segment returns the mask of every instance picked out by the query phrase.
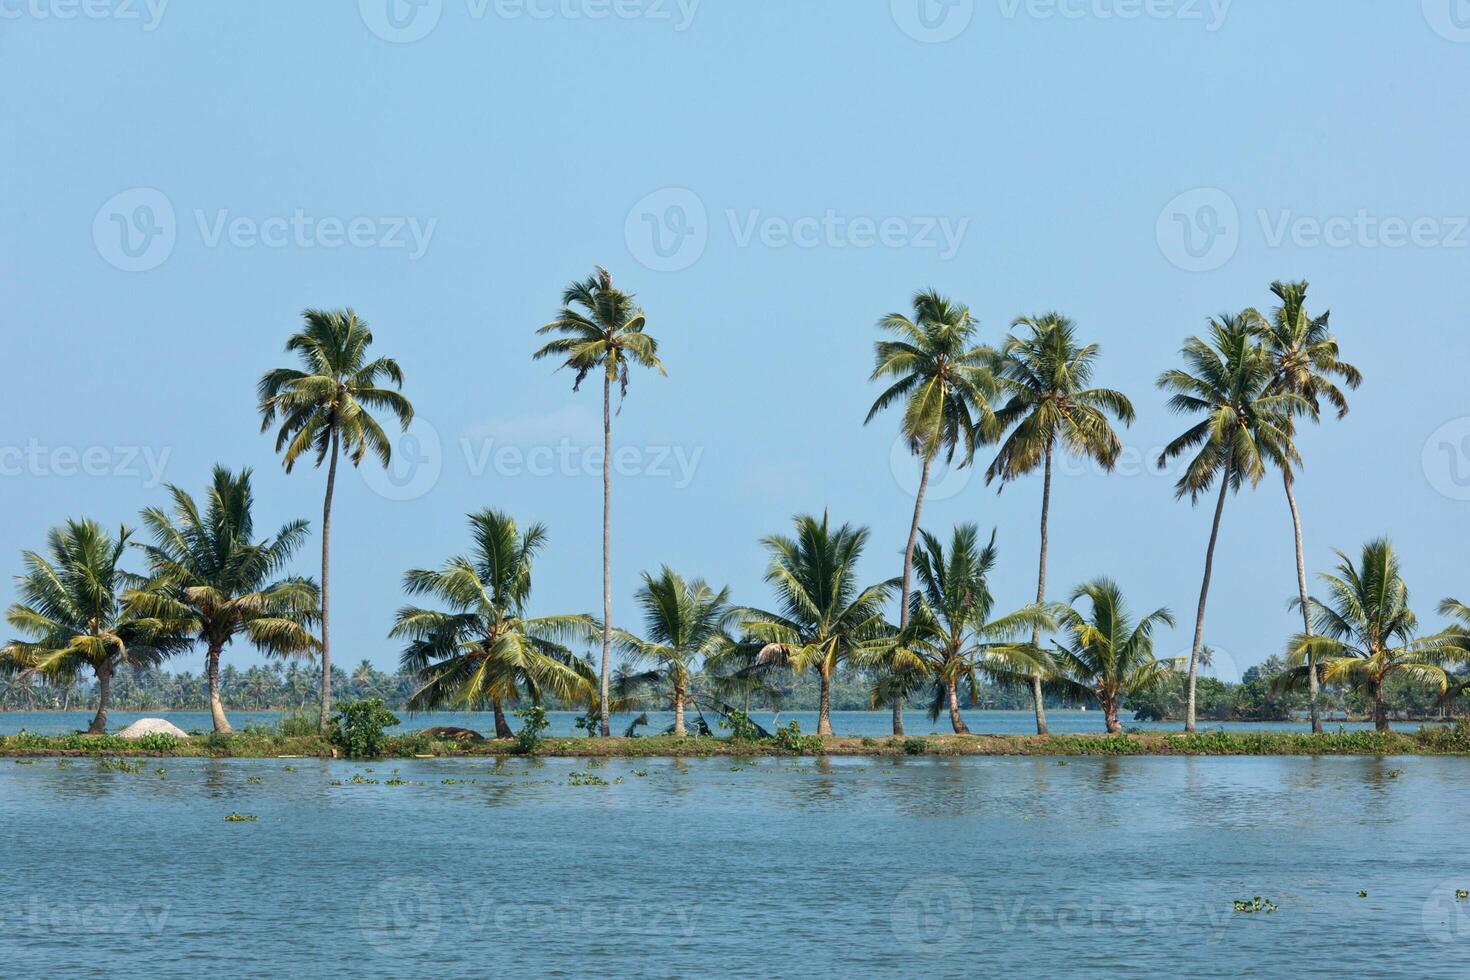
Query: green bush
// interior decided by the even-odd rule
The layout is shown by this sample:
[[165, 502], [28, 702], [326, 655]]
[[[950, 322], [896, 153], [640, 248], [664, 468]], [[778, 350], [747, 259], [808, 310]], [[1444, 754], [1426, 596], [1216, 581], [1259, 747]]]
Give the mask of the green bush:
[[380, 758], [387, 737], [384, 730], [399, 724], [400, 720], [386, 708], [379, 698], [339, 704], [329, 741], [351, 758]]
[[799, 724], [796, 720], [792, 720], [786, 727], [778, 727], [773, 741], [778, 748], [800, 755], [821, 753], [823, 747], [823, 741], [820, 736], [802, 734]]
[[531, 754], [541, 745], [544, 730], [550, 725], [545, 708], [540, 705], [535, 705], [517, 710], [513, 713], [522, 720], [522, 727], [517, 734], [518, 748], [522, 754]]
[[275, 733], [285, 737], [308, 737], [317, 735], [320, 731], [319, 716], [304, 712], [290, 712], [282, 715], [277, 721]]
[[907, 738], [902, 740], [901, 747], [905, 754], [912, 755], [921, 755], [927, 753], [929, 746], [927, 740], [920, 738]]
[[153, 732], [145, 735], [137, 740], [137, 746], [144, 751], [166, 754], [175, 750], [178, 744], [178, 738], [171, 733], [163, 732]]
[[737, 709], [730, 709], [726, 716], [720, 721], [720, 728], [731, 731], [731, 738], [737, 741], [754, 741], [760, 738], [760, 728], [749, 717], [746, 713]]

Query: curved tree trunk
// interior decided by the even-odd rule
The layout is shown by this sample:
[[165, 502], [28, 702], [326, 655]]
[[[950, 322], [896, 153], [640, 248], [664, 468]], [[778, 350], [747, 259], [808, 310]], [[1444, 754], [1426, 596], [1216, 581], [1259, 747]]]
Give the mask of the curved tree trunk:
[[1123, 728], [1119, 719], [1119, 698], [1115, 694], [1100, 699], [1102, 708], [1104, 713], [1106, 730], [1108, 734], [1122, 734]]
[[953, 731], [957, 734], [969, 736], [970, 732], [961, 714], [957, 691], [957, 684], [951, 679], [946, 685], [949, 713]]
[[115, 666], [109, 663], [95, 670], [98, 682], [99, 700], [98, 710], [88, 728], [87, 734], [99, 735], [106, 733], [109, 702], [110, 698], [110, 686]]
[[219, 644], [211, 643], [207, 652], [206, 671], [211, 715], [215, 733], [232, 734], [232, 728], [225, 715], [220, 694], [219, 675], [219, 664], [222, 650]]
[[833, 735], [830, 720], [830, 678], [826, 672], [819, 672], [819, 701], [817, 735], [822, 736], [829, 736]]
[[[1283, 469], [1284, 486], [1292, 517], [1294, 532], [1297, 575], [1305, 636], [1312, 637], [1312, 625], [1308, 599], [1302, 524], [1293, 488], [1293, 478], [1289, 469]], [[1307, 664], [1309, 668], [1309, 705], [1312, 733], [1321, 734], [1323, 730], [1319, 707], [1319, 685], [1315, 655], [1309, 651]]]
[[605, 374], [603, 407], [604, 427], [603, 486], [604, 496], [603, 519], [603, 609], [604, 613], [600, 686], [600, 732], [603, 737], [610, 737], [610, 720], [608, 707], [610, 703], [610, 663], [612, 596], [610, 574], [610, 546], [611, 424], [610, 401], [611, 378]]
[[323, 734], [329, 732], [331, 710], [330, 613], [330, 519], [337, 470], [339, 445], [337, 428], [333, 421], [327, 482], [324, 499], [322, 533], [321, 634], [321, 704], [319, 727]]
[[[920, 483], [917, 491], [914, 510], [904, 555], [900, 601], [900, 630], [907, 629], [910, 617], [909, 601], [912, 585], [913, 558], [920, 526], [922, 509], [932, 469], [933, 455], [932, 451], [923, 457]], [[892, 731], [895, 736], [905, 735], [903, 719], [903, 698], [896, 696], [892, 704]]]
[[511, 739], [515, 737], [514, 733], [507, 719], [500, 699], [494, 698], [492, 702], [496, 735], [496, 739]]
[[[1049, 533], [1049, 516], [1051, 492], [1053, 454], [1051, 445], [1048, 445], [1045, 454], [1043, 496], [1040, 525], [1040, 551], [1037, 596], [1037, 605], [1045, 603]], [[1032, 675], [1032, 689], [1037, 735], [1049, 735], [1049, 730], [1045, 713], [1044, 700], [1040, 675]], [[1041, 630], [1039, 623], [1033, 628], [1032, 643], [1033, 648], [1040, 648]]]
[[677, 737], [683, 737], [687, 734], [685, 718], [685, 699], [686, 695], [684, 678], [680, 677], [675, 681], [674, 692], [674, 727], [673, 734]]
[[1196, 730], [1196, 700], [1198, 665], [1203, 643], [1204, 624], [1208, 595], [1212, 577], [1214, 558], [1220, 530], [1225, 503], [1230, 488], [1231, 468], [1227, 465], [1221, 475], [1221, 487], [1213, 522], [1207, 553], [1188, 673], [1186, 718], [1185, 731], [1191, 733]]

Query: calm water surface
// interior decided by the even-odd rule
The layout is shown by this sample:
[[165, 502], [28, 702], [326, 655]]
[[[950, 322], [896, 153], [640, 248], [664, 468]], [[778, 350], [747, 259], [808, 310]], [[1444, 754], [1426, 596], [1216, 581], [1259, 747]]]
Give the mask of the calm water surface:
[[[1470, 760], [1342, 758], [845, 759], [580, 761], [413, 760], [369, 767], [317, 760], [165, 760], [166, 774], [106, 772], [96, 760], [1, 762], [0, 972], [7, 976], [189, 976], [434, 977], [513, 975], [640, 976], [863, 976], [896, 971], [915, 976], [1306, 976], [1449, 977], [1470, 975], [1470, 904], [1454, 897], [1470, 880], [1463, 835]], [[1259, 894], [1280, 904], [1275, 914], [1234, 914], [1231, 902]], [[255, 823], [225, 823], [231, 810], [259, 816]]]

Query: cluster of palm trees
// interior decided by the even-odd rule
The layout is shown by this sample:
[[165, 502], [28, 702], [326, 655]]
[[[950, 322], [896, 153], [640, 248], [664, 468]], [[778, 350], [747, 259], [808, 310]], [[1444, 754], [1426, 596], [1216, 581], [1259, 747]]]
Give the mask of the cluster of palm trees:
[[[1124, 700], [1186, 664], [1154, 657], [1153, 634], [1174, 619], [1166, 608], [1134, 618], [1117, 583], [1102, 577], [1075, 587], [1064, 604], [1047, 601], [1047, 567], [1054, 464], [1063, 453], [1113, 469], [1123, 448], [1113, 423], [1132, 424], [1136, 411], [1123, 393], [1092, 385], [1101, 352], [1059, 313], [1020, 317], [999, 347], [982, 345], [970, 310], [931, 290], [915, 295], [912, 312], [882, 317], [871, 380], [886, 383], [865, 421], [894, 406], [921, 473], [899, 576], [864, 586], [856, 574], [870, 531], [811, 514], [795, 517], [793, 533], [765, 538], [774, 608], [736, 607], [728, 591], [664, 568], [644, 575], [636, 596], [644, 621], [641, 634], [614, 625], [610, 555], [613, 388], [624, 398], [634, 366], [664, 371], [643, 310], [601, 269], [569, 286], [534, 358], [552, 358], [575, 373], [574, 391], [595, 371], [602, 375], [603, 428], [603, 614], [530, 615], [532, 567], [548, 533], [490, 508], [470, 515], [470, 551], [403, 577], [408, 596], [434, 604], [401, 608], [389, 636], [403, 642], [402, 667], [420, 680], [409, 707], [489, 707], [499, 736], [510, 735], [505, 705], [548, 695], [587, 707], [605, 737], [613, 712], [652, 706], [672, 708], [675, 734], [686, 733], [686, 709], [731, 713], [731, 695], [761, 688], [777, 670], [813, 672], [820, 688], [818, 735], [830, 735], [830, 683], [846, 663], [873, 675], [873, 704], [892, 707], [894, 734], [903, 733], [902, 706], [927, 696], [932, 719], [946, 712], [956, 733], [967, 732], [960, 705], [986, 681], [1030, 688], [1038, 733], [1047, 734], [1045, 697], [1096, 703], [1115, 732]], [[87, 668], [97, 677], [101, 704], [90, 730], [105, 731], [109, 682], [121, 666], [150, 666], [178, 652], [202, 645], [215, 729], [230, 731], [218, 690], [221, 656], [239, 638], [270, 655], [316, 657], [321, 669], [320, 723], [325, 730], [331, 716], [330, 531], [338, 462], [390, 464], [393, 444], [379, 415], [407, 430], [414, 416], [397, 361], [373, 354], [371, 329], [350, 310], [308, 310], [285, 346], [299, 366], [267, 371], [257, 384], [261, 430], [272, 430], [287, 473], [305, 456], [325, 471], [320, 582], [284, 573], [309, 531], [304, 520], [257, 538], [252, 519], [251, 472], [216, 469], [203, 503], [170, 485], [171, 507], [142, 512], [147, 544], [83, 518], [51, 531], [45, 552], [27, 552], [8, 622], [24, 636], [0, 649], [0, 669], [69, 683]], [[1362, 375], [1341, 357], [1327, 316], [1306, 312], [1307, 283], [1274, 283], [1275, 309], [1220, 316], [1182, 348], [1184, 364], [1158, 378], [1172, 411], [1189, 417], [1189, 427], [1163, 450], [1157, 465], [1185, 460], [1176, 495], [1196, 501], [1217, 493], [1188, 667], [1186, 730], [1192, 731], [1214, 558], [1227, 498], [1275, 469], [1282, 475], [1295, 537], [1297, 589], [1304, 630], [1287, 647], [1294, 667], [1280, 682], [1309, 688], [1313, 730], [1321, 731], [1316, 691], [1321, 683], [1353, 684], [1369, 695], [1383, 728], [1382, 684], [1396, 674], [1432, 683], [1448, 697], [1468, 687], [1446, 668], [1470, 657], [1470, 607], [1450, 599], [1440, 609], [1458, 625], [1421, 638], [1391, 544], [1378, 540], [1326, 577], [1326, 602], [1309, 596], [1295, 483], [1302, 461], [1294, 441], [1299, 422], [1319, 420], [1325, 403], [1341, 417]], [[921, 526], [924, 501], [935, 462], [970, 466], [984, 447], [995, 447], [985, 480], [1002, 486], [1039, 470], [1042, 479], [1036, 601], [998, 615], [990, 585], [999, 549], [971, 523], [954, 528], [946, 541]], [[601, 664], [588, 663], [572, 647], [601, 641]], [[133, 544], [146, 569], [137, 575], [122, 567]], [[624, 662], [614, 677], [613, 648]]]

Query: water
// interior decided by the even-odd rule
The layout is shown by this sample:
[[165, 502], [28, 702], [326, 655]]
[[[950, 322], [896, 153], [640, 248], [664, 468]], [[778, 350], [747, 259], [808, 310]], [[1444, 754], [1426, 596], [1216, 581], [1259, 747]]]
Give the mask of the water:
[[[977, 758], [610, 760], [442, 760], [362, 765], [316, 760], [163, 760], [167, 774], [105, 772], [96, 760], [0, 762], [0, 954], [4, 975], [414, 977], [519, 975], [636, 976], [1088, 976], [1463, 976], [1470, 972], [1470, 905], [1453, 894], [1470, 886], [1462, 823], [1470, 787], [1470, 760], [1455, 758]], [[1258, 895], [1280, 904], [1274, 914], [1235, 914], [1231, 902]], [[574, 771], [590, 772], [606, 785], [572, 785]], [[255, 823], [225, 823], [231, 810], [259, 816]]]
[[[86, 711], [58, 712], [0, 711], [0, 734], [12, 734], [21, 730], [46, 734], [61, 734], [86, 729], [94, 713]], [[402, 722], [394, 731], [409, 732], [436, 726], [467, 727], [490, 735], [494, 732], [493, 716], [487, 712], [398, 712]], [[977, 734], [1035, 734], [1034, 714], [1030, 711], [969, 711], [965, 715], [968, 726]], [[835, 735], [884, 737], [892, 733], [889, 711], [839, 711], [831, 715]], [[207, 731], [213, 729], [208, 711], [145, 712], [109, 711], [109, 729], [115, 731], [142, 717], [165, 717], [185, 731]], [[1048, 711], [1049, 727], [1056, 734], [1105, 732], [1101, 711]], [[1309, 732], [1309, 723], [1303, 722], [1200, 722], [1199, 730]], [[816, 711], [784, 711], [777, 717], [768, 712], [752, 712], [751, 718], [768, 729], [796, 720], [806, 734], [816, 732]], [[909, 735], [953, 734], [946, 715], [931, 723], [925, 712], [905, 712], [905, 729]], [[274, 728], [281, 712], [228, 712], [233, 727], [238, 730], [252, 724]], [[551, 736], [581, 735], [575, 728], [578, 712], [548, 712]], [[1130, 712], [1121, 713], [1124, 725], [1142, 730], [1180, 731], [1182, 722], [1145, 723], [1133, 721]], [[650, 724], [639, 729], [642, 735], [657, 734], [673, 725], [672, 713], [650, 712]], [[1371, 723], [1330, 722], [1327, 730], [1369, 730]], [[623, 715], [613, 718], [613, 732], [620, 735], [635, 716]], [[1418, 723], [1396, 723], [1395, 730], [1413, 731], [1420, 727]], [[706, 721], [720, 735], [718, 717], [710, 714]], [[698, 716], [691, 713], [687, 724], [694, 725]], [[511, 718], [513, 726], [519, 727], [519, 720]]]

